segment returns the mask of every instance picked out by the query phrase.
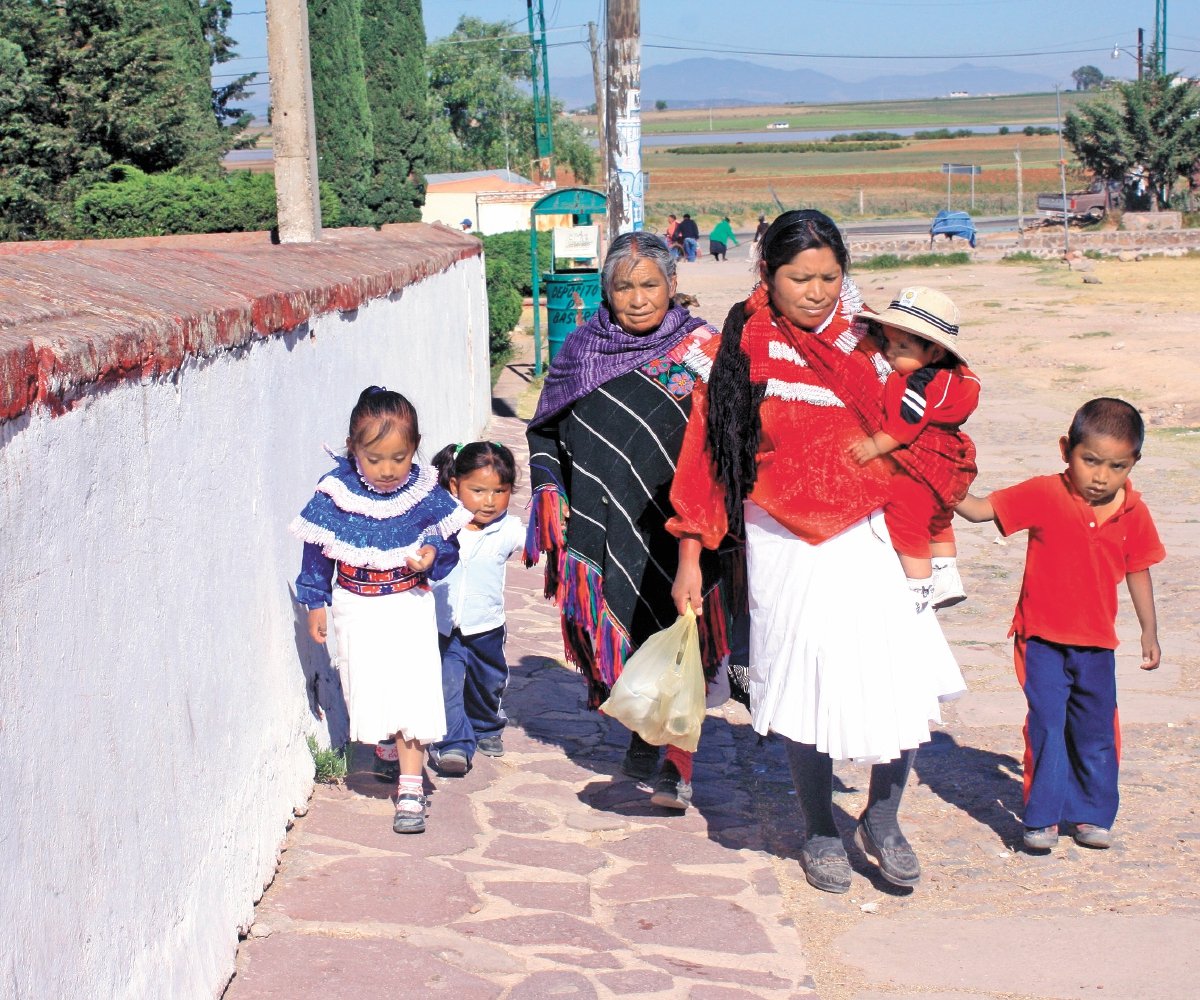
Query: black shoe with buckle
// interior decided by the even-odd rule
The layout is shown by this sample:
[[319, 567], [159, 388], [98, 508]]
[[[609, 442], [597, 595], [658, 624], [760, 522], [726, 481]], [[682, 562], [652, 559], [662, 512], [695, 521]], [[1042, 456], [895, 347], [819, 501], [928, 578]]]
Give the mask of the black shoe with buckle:
[[[382, 740], [374, 747], [373, 758], [373, 774], [376, 779], [383, 782], [388, 782], [394, 785], [397, 781], [399, 776], [399, 767], [394, 740]], [[381, 753], [389, 753], [393, 756], [387, 757], [381, 756]]]
[[800, 860], [806, 879], [814, 888], [834, 894], [842, 894], [848, 892], [851, 887], [852, 874], [847, 854], [839, 838], [831, 837], [814, 837], [807, 839], [801, 851]]
[[425, 795], [414, 792], [403, 792], [396, 796], [396, 811], [394, 816], [393, 827], [394, 832], [398, 834], [408, 834], [423, 833], [426, 827], [425, 814], [427, 801]]
[[921, 874], [918, 860], [911, 846], [898, 827], [886, 836], [877, 837], [872, 834], [865, 815], [861, 818], [855, 833], [855, 840], [861, 851], [877, 865], [883, 878], [896, 886], [911, 887], [919, 883]]

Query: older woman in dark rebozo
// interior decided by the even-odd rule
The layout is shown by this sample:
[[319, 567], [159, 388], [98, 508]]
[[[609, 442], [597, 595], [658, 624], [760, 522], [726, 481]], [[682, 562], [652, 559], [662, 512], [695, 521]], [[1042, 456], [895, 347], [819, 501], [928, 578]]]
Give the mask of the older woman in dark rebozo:
[[898, 822], [898, 810], [917, 746], [929, 740], [929, 721], [939, 719], [938, 699], [962, 691], [963, 680], [932, 612], [917, 613], [882, 517], [892, 468], [880, 458], [860, 467], [850, 454], [851, 445], [880, 427], [884, 382], [890, 369], [858, 320], [862, 299], [848, 275], [849, 254], [835, 223], [818, 210], [788, 211], [774, 221], [759, 241], [759, 286], [729, 313], [722, 331], [690, 361], [701, 376], [671, 496], [678, 515], [668, 527], [682, 539], [675, 597], [681, 607], [703, 586], [699, 559], [731, 533], [745, 537], [750, 628], [748, 680], [754, 729], [783, 738], [807, 830], [800, 858], [809, 883], [828, 892], [847, 892], [852, 874], [832, 805], [833, 759], [872, 762], [868, 801], [855, 830], [856, 841], [888, 881], [910, 887], [920, 880], [920, 865]]
[[[545, 594], [560, 606], [566, 656], [587, 678], [589, 707], [601, 705], [632, 652], [654, 633], [668, 627], [677, 617], [670, 591], [677, 564], [678, 546], [664, 525], [673, 514], [669, 494], [697, 375], [683, 359], [717, 332], [672, 300], [676, 290], [675, 260], [660, 236], [636, 231], [614, 239], [602, 269], [602, 303], [594, 316], [570, 334], [553, 362], [528, 432], [533, 499], [526, 552], [527, 565], [546, 553]], [[684, 811], [691, 802], [692, 754], [670, 746], [656, 775], [660, 751], [633, 734], [621, 767], [625, 773], [642, 781], [653, 779], [653, 803]], [[727, 624], [717, 552], [708, 552], [701, 561], [702, 651], [706, 673], [711, 679], [727, 649]]]

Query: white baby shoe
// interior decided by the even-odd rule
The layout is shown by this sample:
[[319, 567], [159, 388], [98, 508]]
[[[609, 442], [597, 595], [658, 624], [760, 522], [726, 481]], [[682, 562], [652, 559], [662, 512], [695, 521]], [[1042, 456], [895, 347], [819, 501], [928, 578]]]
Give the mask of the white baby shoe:
[[954, 557], [933, 560], [933, 582], [934, 586], [931, 602], [933, 609], [939, 609], [948, 607], [961, 603], [967, 599]]

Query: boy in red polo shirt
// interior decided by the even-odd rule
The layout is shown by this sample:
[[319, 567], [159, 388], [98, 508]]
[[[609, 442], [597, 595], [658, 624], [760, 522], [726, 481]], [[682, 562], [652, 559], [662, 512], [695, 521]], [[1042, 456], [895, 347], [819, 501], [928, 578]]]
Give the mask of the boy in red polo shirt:
[[1060, 823], [1072, 824], [1075, 842], [1091, 848], [1109, 848], [1118, 802], [1119, 727], [1117, 714], [1115, 669], [1117, 585], [1125, 578], [1141, 629], [1142, 670], [1156, 670], [1161, 658], [1150, 568], [1165, 557], [1152, 517], [1127, 477], [1141, 455], [1145, 426], [1136, 409], [1120, 399], [1098, 398], [1080, 407], [1060, 445], [1067, 469], [1059, 475], [1036, 477], [981, 499], [969, 494], [956, 511], [970, 522], [995, 521], [1002, 535], [1029, 530], [1025, 572], [1010, 635], [1014, 635], [1016, 672], [1027, 699], [1024, 770], [1024, 845], [1031, 851], [1046, 852], [1057, 843]]

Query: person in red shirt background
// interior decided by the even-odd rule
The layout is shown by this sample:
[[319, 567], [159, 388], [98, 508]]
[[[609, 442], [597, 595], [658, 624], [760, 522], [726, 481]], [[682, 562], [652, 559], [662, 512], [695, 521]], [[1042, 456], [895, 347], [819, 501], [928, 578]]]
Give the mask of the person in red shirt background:
[[1072, 825], [1075, 842], [1091, 848], [1109, 848], [1117, 809], [1120, 742], [1115, 669], [1117, 586], [1124, 577], [1141, 629], [1142, 670], [1157, 669], [1161, 658], [1150, 568], [1166, 556], [1149, 511], [1127, 477], [1141, 456], [1145, 424], [1136, 409], [1125, 401], [1106, 397], [1091, 400], [1078, 410], [1060, 446], [1067, 468], [1062, 474], [1036, 477], [981, 499], [969, 494], [956, 511], [970, 522], [994, 521], [1003, 535], [1029, 530], [1025, 570], [1012, 627], [1016, 672], [1029, 704], [1025, 727], [1023, 842], [1029, 851], [1046, 852], [1058, 842], [1060, 823]]
[[884, 354], [893, 371], [885, 384], [883, 428], [854, 444], [850, 452], [862, 464], [882, 455], [892, 455], [899, 467], [892, 479], [884, 518], [920, 614], [929, 605], [937, 609], [966, 600], [956, 562], [957, 551], [951, 524], [955, 507], [965, 496], [977, 472], [974, 443], [960, 428], [978, 404], [980, 381], [967, 367], [959, 347], [959, 311], [947, 295], [931, 288], [916, 286], [902, 289], [883, 313], [862, 315], [885, 342]]

